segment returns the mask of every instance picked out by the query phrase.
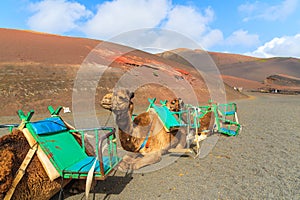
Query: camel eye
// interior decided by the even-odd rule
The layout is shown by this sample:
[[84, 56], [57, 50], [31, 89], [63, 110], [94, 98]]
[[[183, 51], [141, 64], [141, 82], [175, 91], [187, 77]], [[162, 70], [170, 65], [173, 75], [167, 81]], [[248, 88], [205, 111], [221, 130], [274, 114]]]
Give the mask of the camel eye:
[[124, 97], [118, 97], [122, 100], [126, 100], [126, 98]]

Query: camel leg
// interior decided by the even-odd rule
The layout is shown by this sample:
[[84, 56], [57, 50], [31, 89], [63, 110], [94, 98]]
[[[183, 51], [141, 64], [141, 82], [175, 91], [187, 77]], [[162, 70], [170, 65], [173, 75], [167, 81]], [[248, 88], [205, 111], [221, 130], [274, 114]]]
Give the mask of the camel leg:
[[200, 136], [198, 135], [197, 134], [194, 141], [196, 142], [197, 146], [197, 155], [194, 157], [197, 157], [200, 153], [200, 142], [206, 139], [207, 138], [207, 134], [206, 134], [202, 132]]
[[185, 130], [183, 129], [181, 129], [180, 134], [179, 142], [178, 143], [175, 147], [176, 148], [172, 148], [167, 151], [170, 153], [192, 153], [192, 151], [189, 147], [188, 145], [187, 147], [187, 134]]
[[122, 159], [121, 163], [119, 163], [118, 168], [119, 170], [123, 171], [131, 168], [131, 165], [136, 162], [136, 158], [137, 160], [140, 155], [141, 157], [141, 154], [139, 153], [128, 152]]
[[179, 136], [178, 141], [179, 139], [179, 141], [175, 148], [178, 149], [182, 149], [186, 148], [187, 143], [186, 138], [187, 134], [185, 129], [181, 129], [178, 134]]
[[157, 152], [153, 152], [147, 153], [143, 156], [145, 157], [137, 158], [135, 163], [132, 164], [132, 169], [139, 169], [145, 166], [159, 162], [161, 159], [161, 152], [159, 151], [155, 151]]
[[122, 159], [123, 161], [127, 163], [131, 163], [134, 162], [135, 159], [137, 159], [137, 157], [141, 155], [140, 153], [128, 152]]

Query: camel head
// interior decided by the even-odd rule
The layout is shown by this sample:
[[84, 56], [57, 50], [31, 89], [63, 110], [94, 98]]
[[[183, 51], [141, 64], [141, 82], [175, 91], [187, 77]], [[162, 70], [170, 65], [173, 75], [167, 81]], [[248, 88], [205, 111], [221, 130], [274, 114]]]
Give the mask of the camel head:
[[102, 99], [100, 103], [100, 104], [103, 108], [111, 111], [112, 107], [112, 99], [113, 93], [109, 93], [105, 95]]
[[115, 116], [115, 120], [119, 128], [123, 132], [130, 134], [133, 130], [133, 127], [131, 119], [133, 111], [133, 102], [130, 100], [134, 97], [134, 93], [129, 91], [130, 90], [122, 89], [118, 89], [120, 90], [116, 90], [112, 93], [110, 93], [104, 96], [100, 104], [104, 108], [109, 110], [113, 112]]
[[119, 89], [121, 90], [117, 90], [112, 93], [109, 93], [104, 96], [100, 103], [103, 108], [113, 111], [128, 110], [132, 105], [131, 99], [134, 97], [134, 93], [129, 91], [130, 90], [123, 89]]
[[184, 106], [183, 100], [180, 98], [176, 98], [171, 101], [166, 103], [168, 104], [166, 105], [169, 109], [171, 111], [175, 112], [179, 112]]

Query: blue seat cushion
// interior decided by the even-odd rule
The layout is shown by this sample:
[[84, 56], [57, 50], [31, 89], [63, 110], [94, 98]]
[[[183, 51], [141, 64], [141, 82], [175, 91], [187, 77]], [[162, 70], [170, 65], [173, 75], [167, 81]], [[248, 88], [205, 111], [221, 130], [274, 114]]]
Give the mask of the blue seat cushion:
[[43, 134], [51, 134], [60, 132], [68, 130], [63, 121], [58, 117], [50, 117], [52, 118], [47, 118], [43, 120], [35, 122], [32, 122], [30, 123], [32, 128], [36, 134], [40, 135]]
[[226, 114], [224, 115], [234, 115], [235, 113], [235, 111], [229, 111], [224, 113]]
[[222, 127], [220, 131], [221, 132], [225, 134], [227, 134], [231, 136], [235, 136], [237, 133], [238, 132], [228, 129], [227, 129], [223, 127]]
[[[90, 156], [85, 158], [80, 161], [69, 167], [64, 170], [64, 173], [83, 173], [87, 174], [88, 172], [91, 168], [96, 158]], [[103, 161], [104, 173], [106, 173], [110, 168], [111, 170], [110, 164], [109, 157], [105, 156], [103, 157]], [[100, 173], [100, 165], [99, 160], [97, 160], [94, 172]], [[119, 161], [119, 158], [117, 157], [112, 157], [112, 166], [116, 165]]]

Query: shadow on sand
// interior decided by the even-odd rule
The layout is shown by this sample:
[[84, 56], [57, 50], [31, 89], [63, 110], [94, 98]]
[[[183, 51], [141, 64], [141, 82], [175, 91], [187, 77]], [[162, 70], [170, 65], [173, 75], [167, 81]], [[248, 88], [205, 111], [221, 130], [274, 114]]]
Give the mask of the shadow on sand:
[[[129, 182], [133, 179], [132, 175], [132, 171], [128, 172], [126, 172], [125, 176], [123, 176], [115, 175], [116, 171], [112, 176], [108, 176], [105, 180], [101, 181], [97, 181], [96, 185], [93, 190], [91, 190], [89, 199], [96, 199], [96, 194], [104, 194], [103, 200], [109, 199], [110, 195], [117, 195], [121, 193]], [[76, 194], [70, 192], [73, 184], [71, 183], [67, 185], [64, 189], [63, 196], [63, 198], [66, 198], [79, 195], [78, 199], [85, 199], [85, 192], [76, 193]], [[58, 192], [56, 195], [51, 198], [51, 200], [60, 200], [60, 195]], [[97, 199], [99, 199], [99, 196], [97, 196]]]

